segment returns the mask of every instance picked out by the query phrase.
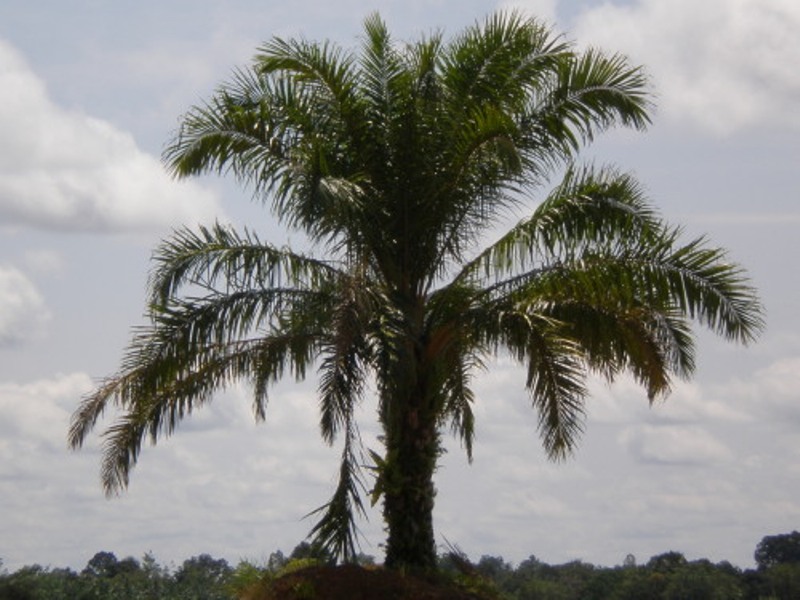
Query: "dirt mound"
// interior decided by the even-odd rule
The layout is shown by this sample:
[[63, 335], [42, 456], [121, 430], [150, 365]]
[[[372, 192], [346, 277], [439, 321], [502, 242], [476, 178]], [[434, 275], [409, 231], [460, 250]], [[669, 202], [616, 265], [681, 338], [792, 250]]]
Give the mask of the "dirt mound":
[[381, 568], [365, 568], [352, 565], [345, 565], [337, 567], [321, 566], [309, 567], [283, 576], [270, 583], [268, 589], [260, 590], [257, 595], [246, 596], [246, 600], [482, 600], [482, 597], [474, 595], [446, 582], [437, 582]]

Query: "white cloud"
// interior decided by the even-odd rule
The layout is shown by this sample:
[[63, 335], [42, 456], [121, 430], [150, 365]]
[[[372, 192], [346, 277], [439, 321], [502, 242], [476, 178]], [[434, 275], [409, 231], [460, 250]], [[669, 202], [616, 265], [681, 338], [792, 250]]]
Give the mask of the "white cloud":
[[77, 399], [93, 387], [89, 377], [81, 372], [23, 384], [4, 382], [0, 383], [0, 436], [6, 443], [0, 450], [0, 463], [7, 465], [19, 464], [20, 455], [14, 453], [23, 447], [40, 450], [43, 445], [49, 450], [55, 449], [60, 450], [66, 449], [66, 438], [70, 412], [77, 403]]
[[590, 395], [587, 401], [589, 421], [623, 424], [639, 421], [659, 423], [694, 423], [707, 420], [741, 422], [752, 420], [751, 414], [744, 406], [732, 405], [729, 401], [730, 388], [739, 389], [739, 382], [735, 381], [714, 385], [704, 384], [694, 381], [675, 381], [670, 394], [663, 398], [659, 398], [650, 406], [644, 389], [629, 376], [624, 376], [610, 385], [600, 381], [593, 381], [590, 386]]
[[702, 427], [692, 426], [660, 426], [640, 425], [625, 429], [620, 435], [620, 440], [638, 460], [643, 462], [682, 465], [696, 465], [728, 460], [732, 455], [730, 450]]
[[729, 395], [742, 404], [746, 404], [751, 412], [761, 418], [787, 425], [792, 429], [800, 422], [800, 356], [786, 356], [757, 371], [745, 381], [737, 380], [730, 385]]
[[50, 318], [50, 314], [41, 295], [32, 282], [21, 272], [15, 268], [6, 266], [0, 266], [0, 347], [14, 345], [39, 336], [43, 334], [46, 323]]
[[796, 67], [800, 60], [800, 4], [793, 0], [672, 0], [639, 0], [629, 4], [605, 3], [583, 13], [578, 17], [571, 31], [577, 41], [628, 54], [635, 62], [644, 64], [655, 80], [660, 108], [665, 116], [718, 132], [731, 132], [743, 127], [765, 124], [800, 127], [800, 118], [796, 109], [800, 96], [800, 72]]
[[516, 10], [537, 18], [548, 24], [555, 24], [556, 20], [556, 12], [557, 0], [508, 0], [500, 3], [498, 9], [503, 11]]
[[59, 273], [64, 269], [64, 259], [60, 253], [50, 250], [41, 248], [27, 251], [24, 256], [24, 263], [32, 270], [39, 273], [44, 273], [48, 274]]
[[50, 100], [44, 85], [12, 47], [0, 39], [0, 87], [4, 92], [0, 99], [0, 138], [4, 139], [0, 153], [0, 216], [7, 225], [24, 225], [51, 229], [92, 231], [148, 230], [182, 222], [208, 221], [214, 218], [218, 210], [214, 196], [194, 182], [175, 182], [166, 173], [157, 159], [139, 149], [132, 136], [107, 122], [61, 108]]

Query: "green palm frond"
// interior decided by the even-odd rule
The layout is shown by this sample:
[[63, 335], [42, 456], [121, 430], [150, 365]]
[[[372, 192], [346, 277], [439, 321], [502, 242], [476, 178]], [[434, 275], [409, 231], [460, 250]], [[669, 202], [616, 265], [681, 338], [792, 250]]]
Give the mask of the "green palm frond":
[[664, 227], [658, 215], [646, 201], [640, 185], [630, 176], [609, 168], [597, 170], [591, 167], [578, 168], [574, 167], [567, 170], [561, 182], [533, 212], [531, 216], [521, 221], [462, 268], [457, 280], [480, 278], [501, 279], [515, 271], [560, 262], [590, 248], [621, 247], [661, 233]]
[[474, 372], [483, 367], [483, 362], [479, 357], [472, 355], [462, 356], [460, 361], [451, 363], [449, 371], [443, 382], [441, 392], [444, 398], [444, 404], [441, 410], [443, 420], [449, 421], [452, 433], [460, 439], [464, 447], [468, 459], [471, 463], [473, 456], [473, 446], [475, 431], [475, 416], [473, 410], [476, 397], [470, 385]]
[[476, 310], [474, 303], [476, 290], [453, 284], [442, 288], [431, 294], [425, 328], [427, 332], [424, 353], [426, 360], [432, 367], [427, 376], [433, 381], [432, 387], [437, 390], [437, 411], [442, 425], [449, 424], [452, 433], [459, 438], [465, 449], [468, 460], [472, 460], [475, 421], [472, 408], [476, 399], [471, 385], [475, 373], [485, 368], [483, 348], [474, 333], [480, 331], [480, 326], [471, 324], [470, 319], [479, 319], [485, 315], [480, 309]]
[[357, 403], [361, 400], [371, 358], [368, 338], [370, 321], [373, 313], [370, 297], [365, 292], [364, 282], [359, 278], [353, 278], [343, 282], [339, 289], [340, 295], [336, 298], [328, 333], [322, 342], [319, 387], [322, 437], [331, 444], [337, 432], [348, 424]]
[[334, 556], [345, 562], [354, 562], [358, 550], [359, 531], [356, 524], [357, 517], [366, 517], [366, 511], [362, 500], [365, 490], [360, 471], [358, 449], [360, 445], [357, 428], [352, 419], [352, 414], [348, 414], [345, 423], [345, 442], [340, 463], [338, 483], [333, 495], [328, 502], [311, 512], [308, 516], [319, 515], [319, 518], [309, 534], [316, 544]]
[[[151, 309], [152, 325], [139, 328], [122, 362], [121, 371], [101, 384], [97, 390], [85, 398], [73, 417], [69, 444], [78, 448], [109, 404], [125, 411], [119, 423], [106, 432], [103, 475], [106, 490], [113, 493], [120, 484], [127, 484], [127, 474], [138, 455], [141, 440], [135, 437], [148, 435], [154, 443], [161, 435], [171, 435], [180, 420], [237, 380], [253, 379], [255, 393], [253, 409], [257, 419], [263, 417], [268, 384], [282, 378], [288, 370], [301, 380], [318, 351], [319, 342], [323, 335], [328, 295], [320, 291], [281, 290], [272, 288], [206, 297], [202, 300], [173, 302], [171, 306]], [[315, 317], [302, 319], [298, 313], [281, 328], [250, 337], [259, 328], [273, 321], [276, 313], [285, 314], [287, 302], [295, 312], [302, 305]], [[126, 452], [121, 447], [123, 443], [129, 447]]]
[[559, 322], [536, 315], [509, 310], [502, 315], [500, 340], [516, 358], [527, 365], [526, 387], [530, 393], [532, 404], [539, 417], [539, 429], [545, 450], [552, 459], [563, 459], [574, 449], [583, 430], [586, 371], [580, 344], [566, 335]]
[[197, 230], [179, 229], [156, 249], [153, 256], [155, 267], [151, 274], [149, 283], [151, 302], [160, 305], [165, 303], [179, 292], [183, 286], [189, 284], [211, 290], [220, 285], [223, 289], [244, 290], [278, 288], [285, 286], [313, 289], [323, 286], [323, 282], [339, 275], [339, 270], [332, 264], [296, 253], [286, 248], [276, 248], [261, 241], [256, 234], [246, 230], [241, 234], [226, 226], [217, 224], [211, 228], [200, 226]]
[[754, 341], [764, 325], [760, 302], [742, 267], [728, 260], [728, 252], [721, 248], [708, 246], [705, 238], [698, 238], [679, 245], [680, 230], [676, 229], [666, 233], [661, 242], [633, 257], [631, 262], [642, 268], [647, 278], [663, 282], [662, 288], [653, 290], [655, 294], [668, 294], [673, 301], [676, 309], [730, 340], [745, 343]]
[[266, 75], [279, 74], [291, 74], [294, 81], [319, 93], [319, 102], [325, 100], [336, 105], [336, 112], [327, 111], [321, 116], [325, 117], [334, 114], [346, 120], [357, 83], [352, 66], [355, 62], [355, 58], [352, 54], [329, 42], [316, 43], [303, 40], [284, 40], [280, 38], [275, 38], [261, 46], [254, 59], [259, 72]]
[[230, 82], [221, 86], [209, 101], [193, 108], [184, 116], [180, 128], [173, 140], [164, 150], [163, 157], [169, 171], [180, 178], [209, 171], [221, 173], [231, 171], [242, 183], [257, 183], [262, 174], [270, 174], [271, 182], [291, 166], [284, 149], [292, 141], [294, 131], [281, 128], [281, 118], [297, 100], [286, 82], [260, 78], [254, 70], [237, 70]]
[[[631, 67], [623, 55], [606, 55], [593, 48], [559, 63], [557, 73], [546, 93], [537, 94], [529, 107], [529, 113], [526, 119], [531, 125], [531, 140], [561, 153], [565, 156], [571, 156], [599, 133], [617, 124], [644, 130], [650, 122], [649, 112], [650, 105], [646, 76], [640, 67]], [[540, 159], [535, 147], [532, 155], [535, 160]]]
[[[106, 493], [112, 494], [127, 486], [129, 473], [136, 462], [143, 440], [149, 438], [154, 442], [161, 436], [170, 435], [180, 421], [206, 402], [229, 381], [229, 377], [248, 361], [248, 349], [239, 349], [238, 353], [207, 357], [203, 367], [189, 371], [175, 356], [140, 364], [137, 368], [125, 370], [103, 381], [93, 393], [85, 397], [72, 419], [68, 442], [74, 448], [80, 447], [102, 413], [111, 406], [123, 411], [117, 421], [104, 432], [102, 479]], [[128, 360], [133, 360], [129, 351]]]
[[582, 363], [563, 351], [570, 349], [566, 339], [561, 345], [554, 348], [543, 344], [539, 352], [529, 363], [527, 386], [531, 394], [532, 402], [539, 415], [539, 428], [544, 448], [550, 458], [557, 460], [566, 458], [576, 447], [580, 436], [583, 432], [585, 412], [584, 403], [586, 392]]
[[491, 16], [484, 22], [469, 28], [452, 43], [445, 58], [445, 85], [455, 99], [468, 109], [482, 105], [493, 105], [517, 110], [533, 90], [540, 88], [551, 75], [553, 69], [569, 55], [568, 45], [540, 22], [512, 12], [507, 14], [499, 13]]
[[[362, 76], [362, 90], [369, 115], [378, 118], [390, 115], [397, 100], [397, 95], [402, 92], [403, 85], [400, 80], [408, 74], [408, 69], [394, 45], [385, 23], [377, 13], [367, 18], [364, 23], [365, 37], [362, 46], [360, 65], [360, 72]], [[371, 124], [370, 138], [374, 139], [376, 149], [387, 150], [388, 123], [374, 120]]]

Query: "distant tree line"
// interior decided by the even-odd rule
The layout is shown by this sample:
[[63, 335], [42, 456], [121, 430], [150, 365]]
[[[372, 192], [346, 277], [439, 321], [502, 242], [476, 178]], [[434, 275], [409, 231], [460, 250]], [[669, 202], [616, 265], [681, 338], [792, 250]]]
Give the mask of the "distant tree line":
[[800, 600], [800, 533], [795, 532], [762, 538], [755, 551], [756, 569], [743, 570], [726, 561], [714, 563], [706, 559], [688, 561], [682, 553], [671, 551], [651, 557], [646, 563], [638, 566], [635, 557], [628, 555], [621, 566], [611, 568], [599, 567], [580, 561], [574, 561], [559, 565], [549, 565], [532, 556], [514, 567], [499, 557], [484, 556], [474, 565], [455, 553], [445, 558], [445, 569], [455, 572], [465, 585], [500, 600]]
[[[438, 558], [440, 570], [468, 589], [499, 600], [793, 600], [800, 598], [800, 533], [794, 532], [764, 537], [755, 550], [756, 569], [742, 570], [726, 561], [715, 563], [705, 559], [688, 561], [682, 553], [672, 551], [654, 556], [641, 566], [631, 554], [618, 567], [600, 567], [579, 560], [551, 566], [532, 556], [514, 566], [500, 557], [484, 556], [474, 564], [456, 549]], [[288, 556], [279, 551], [272, 553], [264, 565], [243, 561], [234, 567], [225, 560], [202, 554], [188, 559], [175, 569], [160, 565], [151, 554], [145, 554], [140, 560], [130, 557], [119, 559], [110, 551], [97, 552], [81, 571], [32, 565], [9, 572], [0, 565], [0, 600], [233, 600], [256, 581], [309, 565], [335, 562], [330, 554], [305, 542], [297, 546]], [[372, 567], [375, 563], [371, 556], [358, 555], [355, 562]]]

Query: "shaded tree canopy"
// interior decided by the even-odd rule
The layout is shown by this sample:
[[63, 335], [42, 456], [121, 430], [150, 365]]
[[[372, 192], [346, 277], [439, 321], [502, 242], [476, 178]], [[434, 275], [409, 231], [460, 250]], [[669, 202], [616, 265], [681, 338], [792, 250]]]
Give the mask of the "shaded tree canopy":
[[779, 564], [794, 563], [800, 563], [800, 532], [796, 531], [792, 531], [791, 533], [765, 536], [757, 546], [754, 555], [756, 563], [760, 569], [768, 568]]

